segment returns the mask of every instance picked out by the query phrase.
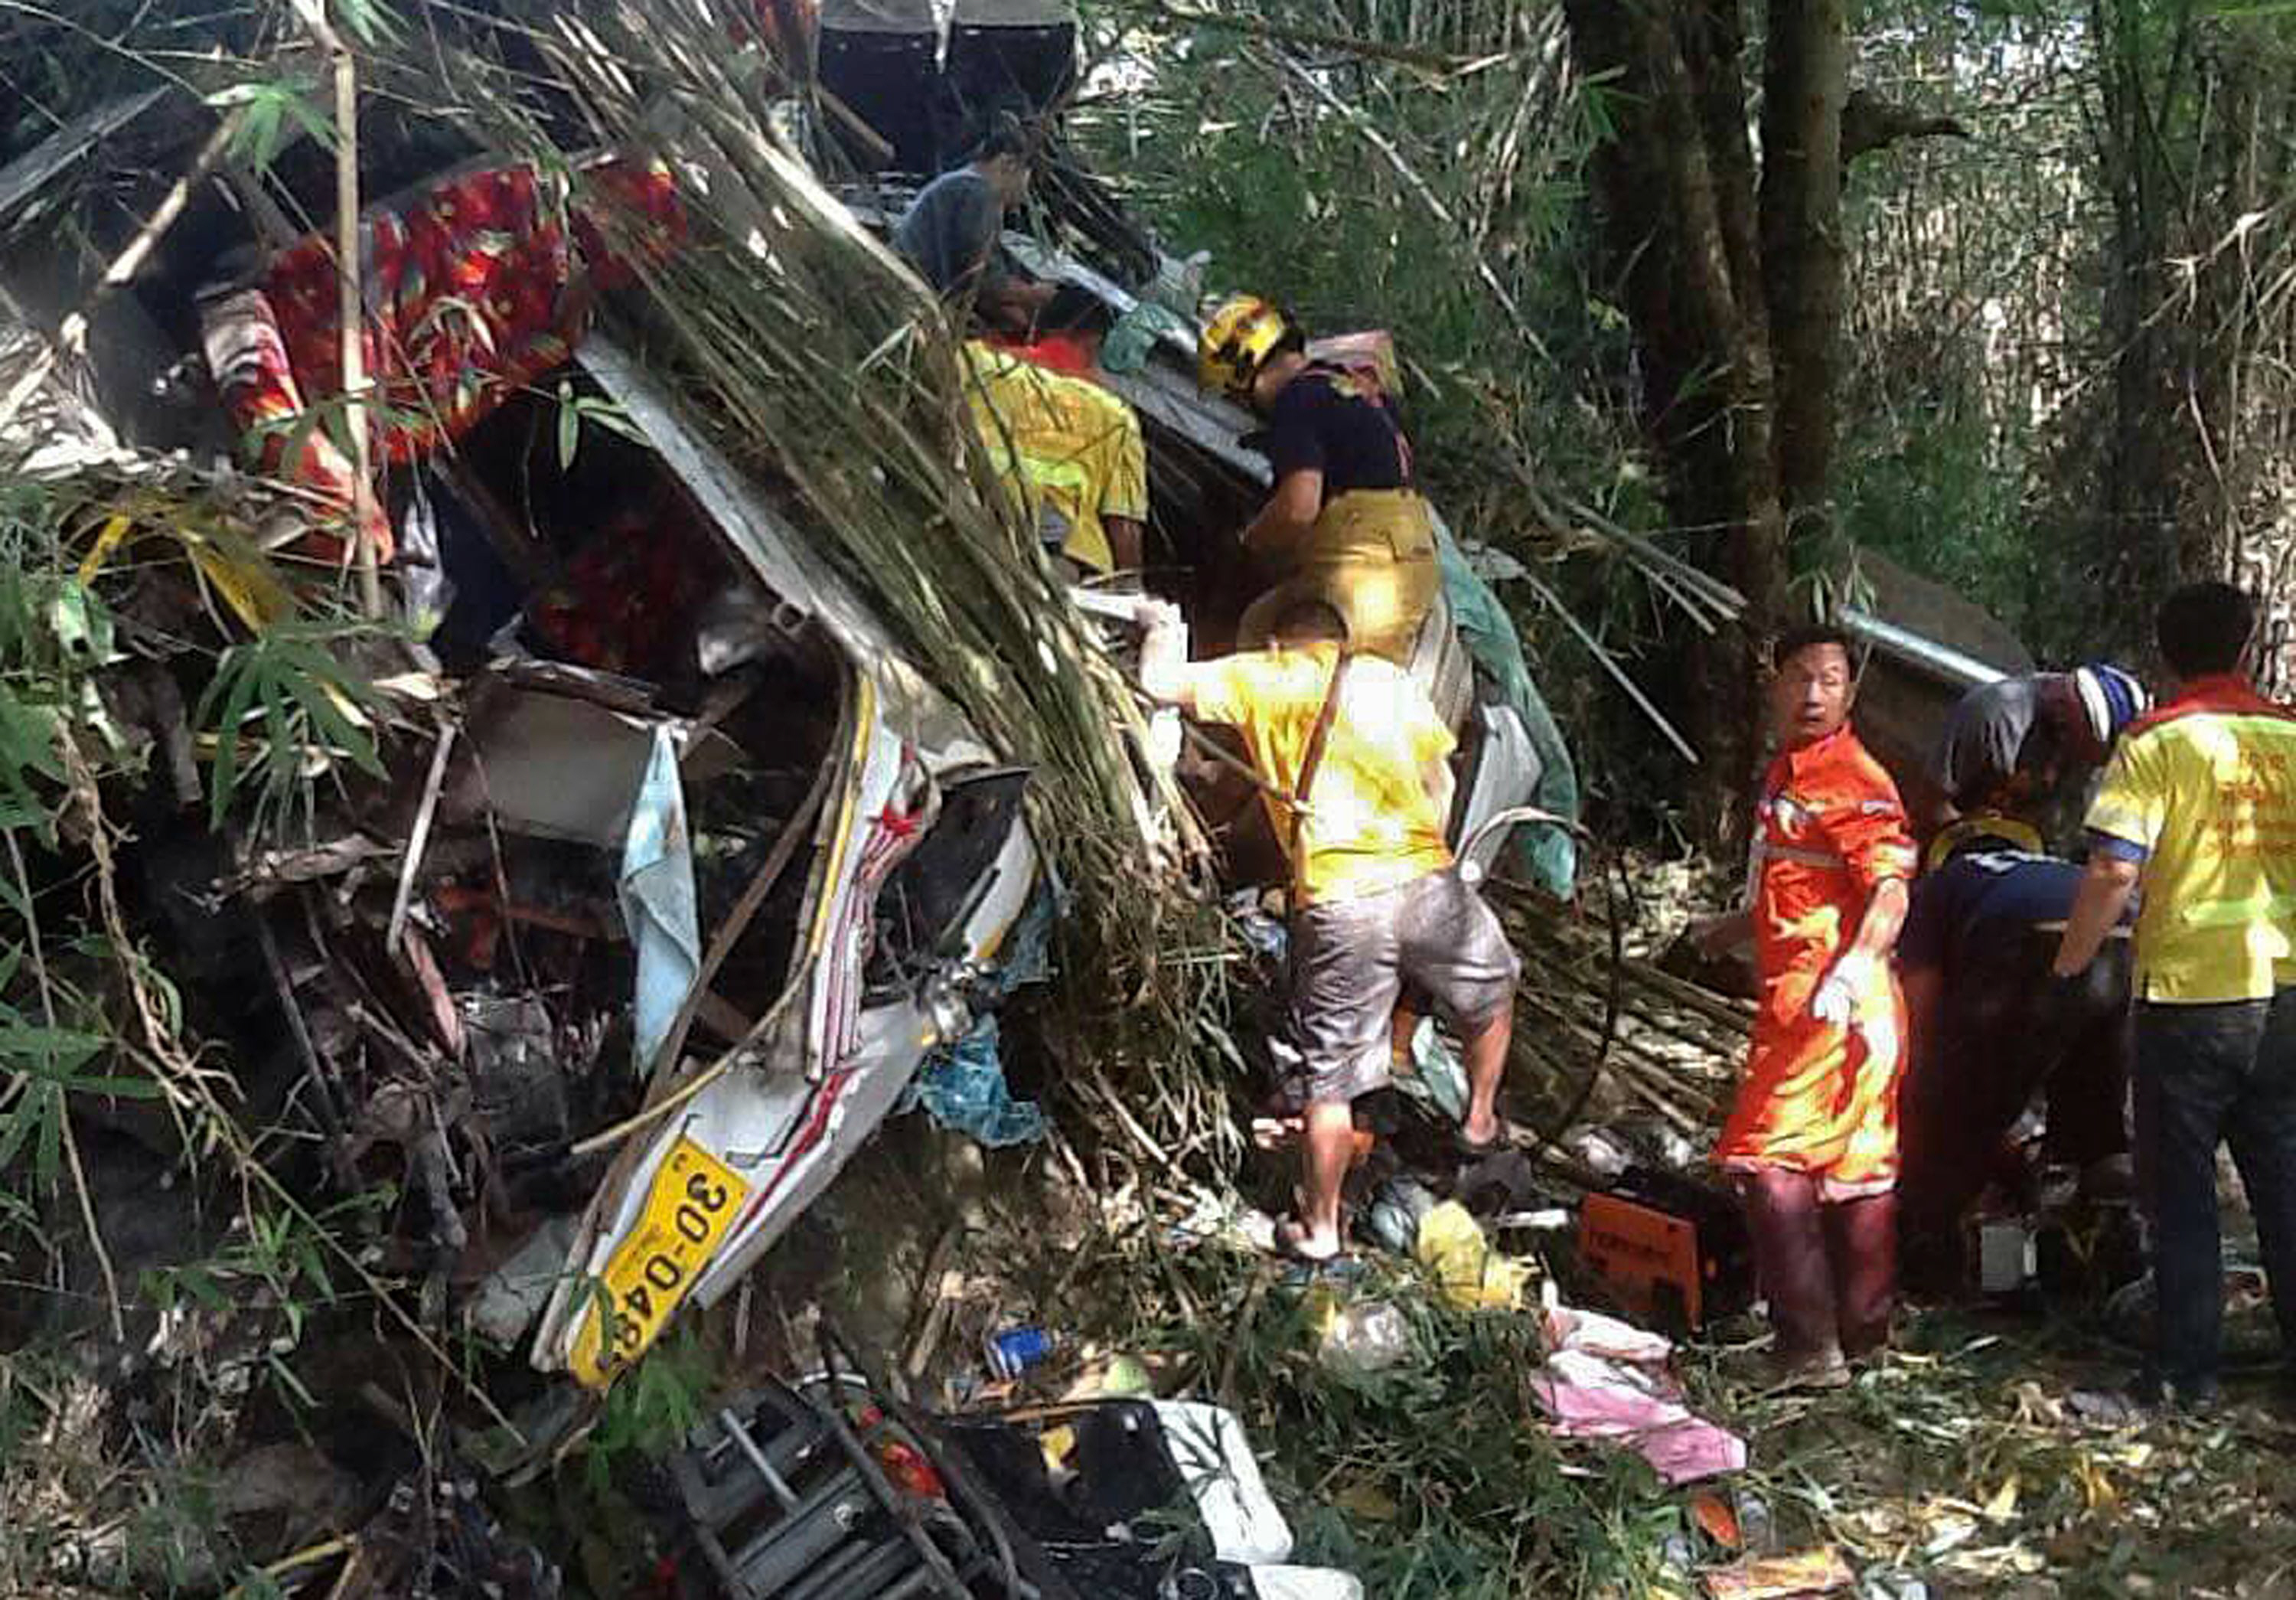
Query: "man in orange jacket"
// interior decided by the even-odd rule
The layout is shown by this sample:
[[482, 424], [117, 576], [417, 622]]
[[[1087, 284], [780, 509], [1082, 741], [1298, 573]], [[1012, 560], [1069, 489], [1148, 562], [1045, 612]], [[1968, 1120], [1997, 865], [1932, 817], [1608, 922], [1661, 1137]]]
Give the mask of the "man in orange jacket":
[[1904, 1060], [1905, 1007], [1889, 962], [1905, 913], [1917, 857], [1896, 786], [1848, 726], [1857, 687], [1849, 640], [1832, 628], [1806, 628], [1778, 643], [1772, 703], [1780, 750], [1764, 778], [1756, 820], [1748, 908], [1702, 925], [1698, 937], [1709, 948], [1752, 941], [1762, 989], [1747, 1071], [1714, 1156], [1742, 1186], [1759, 1274], [1775, 1333], [1775, 1365], [1780, 1380], [1823, 1386], [1848, 1382], [1845, 1357], [1866, 1354], [1886, 1342], [1896, 1289], [1895, 1186], [1898, 1161], [1897, 1091]]

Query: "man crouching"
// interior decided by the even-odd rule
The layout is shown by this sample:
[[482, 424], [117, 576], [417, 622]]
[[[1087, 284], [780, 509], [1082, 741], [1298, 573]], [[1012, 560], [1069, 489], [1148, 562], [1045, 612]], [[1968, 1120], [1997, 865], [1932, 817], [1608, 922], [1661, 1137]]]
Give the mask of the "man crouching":
[[1307, 597], [1275, 619], [1275, 647], [1193, 664], [1184, 659], [1176, 611], [1152, 601], [1143, 608], [1142, 685], [1153, 698], [1240, 732], [1291, 864], [1291, 1029], [1308, 1079], [1300, 1215], [1278, 1235], [1286, 1253], [1320, 1263], [1341, 1252], [1341, 1196], [1350, 1151], [1353, 1100], [1389, 1081], [1393, 1012], [1406, 981], [1427, 994], [1464, 1043], [1471, 1097], [1460, 1139], [1470, 1151], [1495, 1148], [1503, 1134], [1495, 1103], [1508, 1052], [1519, 962], [1491, 910], [1458, 875], [1444, 833], [1454, 787], [1447, 761], [1456, 742], [1422, 689], [1394, 664], [1345, 651], [1346, 622], [1328, 602]]

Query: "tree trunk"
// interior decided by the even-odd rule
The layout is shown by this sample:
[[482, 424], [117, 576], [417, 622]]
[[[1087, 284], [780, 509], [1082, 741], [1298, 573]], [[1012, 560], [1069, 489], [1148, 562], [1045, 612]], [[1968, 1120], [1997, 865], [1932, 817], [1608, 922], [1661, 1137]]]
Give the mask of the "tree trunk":
[[1762, 742], [1763, 656], [1787, 610], [1787, 537], [1774, 429], [1771, 302], [1765, 293], [1754, 163], [1749, 142], [1739, 0], [1564, 0], [1575, 53], [1585, 76], [1609, 83], [1615, 134], [1595, 153], [1595, 176], [1607, 255], [1636, 334], [1643, 426], [1663, 465], [1669, 509], [1682, 528], [1699, 530], [1701, 559], [1745, 595], [1743, 622], [1717, 637], [1691, 640], [1681, 710], [1706, 769], [1693, 796], [1693, 823], [1710, 841], [1726, 844], [1739, 836]]
[[[2169, 316], [2172, 205], [2178, 180], [2170, 165], [2161, 108], [2179, 101], [2191, 60], [2191, 20], [2187, 10], [2155, 78], [2156, 44], [2144, 34], [2145, 9], [2134, 0], [2092, 0], [2091, 26], [2099, 42], [2100, 176], [2113, 204], [2103, 316], [2112, 375], [2112, 441], [2101, 463], [2099, 521], [2094, 537], [2105, 591], [2128, 595], [2158, 595], [2173, 583], [2185, 555], [2180, 526], [2187, 452], [2196, 439], [2184, 373], [2182, 322]], [[2116, 643], [2141, 644], [2134, 635]]]
[[1797, 543], [1830, 525], [1829, 500], [1844, 267], [1841, 209], [1843, 111], [1848, 100], [1846, 21], [1843, 0], [1770, 0], [1763, 127], [1764, 163], [1759, 199], [1763, 283], [1767, 294], [1778, 400], [1775, 429], [1779, 488]]

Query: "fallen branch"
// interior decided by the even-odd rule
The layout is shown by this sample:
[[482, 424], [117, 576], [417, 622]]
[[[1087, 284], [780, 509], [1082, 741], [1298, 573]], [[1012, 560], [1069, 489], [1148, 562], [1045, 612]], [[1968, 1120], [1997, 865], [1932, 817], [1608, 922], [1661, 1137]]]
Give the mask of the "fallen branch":
[[1263, 1261], [1258, 1267], [1244, 1296], [1222, 1364], [1214, 1393], [1217, 1403], [1231, 1410], [1236, 1409], [1235, 1379], [1242, 1357], [1258, 1314], [1274, 1276], [1270, 1264]]
[[387, 927], [383, 948], [389, 953], [397, 954], [408, 915], [414, 882], [422, 865], [439, 803], [455, 734], [455, 724], [442, 721], [413, 826], [404, 853], [399, 878]]
[[46, 381], [66, 354], [76, 358], [85, 354], [93, 312], [109, 295], [131, 280], [184, 210], [193, 192], [217, 168], [241, 131], [245, 113], [235, 109], [209, 135], [188, 169], [170, 189], [133, 240], [112, 261], [80, 308], [70, 314], [0, 402], [0, 431], [7, 430], [33, 392]]
[[1924, 114], [1885, 102], [1871, 90], [1861, 88], [1850, 92], [1843, 107], [1841, 122], [1841, 158], [1844, 165], [1865, 155], [1874, 153], [1907, 138], [1943, 136], [1970, 138], [1968, 127], [1951, 116]]
[[637, 1063], [640, 1072], [652, 1072], [677, 1061], [692, 1025], [716, 976], [791, 861], [800, 842], [808, 835], [838, 767], [824, 762], [800, 807], [783, 826], [761, 866], [714, 933], [686, 997], [652, 1062]]
[[[125, 1342], [124, 1317], [114, 1265], [101, 1232], [68, 1107], [59, 1105], [56, 1111], [62, 1152], [69, 1166], [81, 1214], [104, 1286], [114, 1340]], [[35, 974], [45, 1027], [53, 1033], [58, 1026], [52, 984], [45, 956], [45, 948], [31, 884], [15, 829], [6, 833], [7, 847], [20, 891], [27, 932], [27, 945]]]
[[454, 1373], [462, 1387], [492, 1420], [513, 1438], [524, 1440], [521, 1430], [421, 1322], [407, 1311], [362, 1256], [331, 1230], [263, 1163], [253, 1145], [220, 1098], [216, 1084], [234, 1082], [227, 1075], [198, 1064], [186, 1055], [168, 1029], [119, 904], [111, 831], [94, 773], [68, 727], [61, 731], [59, 744], [69, 786], [84, 810], [91, 855], [94, 860], [97, 906], [104, 933], [144, 1038], [146, 1063], [176, 1114], [187, 1147], [195, 1143], [184, 1114], [193, 1112], [203, 1120], [208, 1139], [226, 1150], [246, 1188], [260, 1190], [317, 1238], [323, 1249], [339, 1259], [401, 1330], [442, 1368]]

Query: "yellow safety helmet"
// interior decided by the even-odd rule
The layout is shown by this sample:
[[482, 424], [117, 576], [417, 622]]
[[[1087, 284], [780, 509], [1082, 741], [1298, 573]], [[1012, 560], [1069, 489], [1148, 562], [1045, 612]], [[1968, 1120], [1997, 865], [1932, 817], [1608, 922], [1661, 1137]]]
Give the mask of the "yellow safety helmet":
[[1250, 295], [1234, 295], [1220, 304], [1206, 324], [1200, 338], [1198, 375], [1201, 389], [1246, 403], [1263, 365], [1288, 343], [1296, 346], [1304, 342], [1304, 332], [1288, 314], [1265, 299]]

